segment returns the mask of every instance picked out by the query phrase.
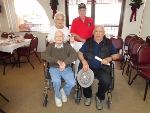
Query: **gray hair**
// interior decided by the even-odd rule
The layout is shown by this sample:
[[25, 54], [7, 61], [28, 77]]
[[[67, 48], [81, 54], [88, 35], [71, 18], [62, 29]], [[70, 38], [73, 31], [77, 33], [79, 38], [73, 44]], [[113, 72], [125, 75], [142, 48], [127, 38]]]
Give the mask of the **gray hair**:
[[54, 20], [56, 20], [57, 16], [61, 15], [64, 19], [65, 20], [66, 19], [65, 15], [61, 12], [57, 12], [54, 17]]
[[95, 25], [95, 29], [97, 27], [102, 27], [104, 32], [105, 30], [105, 29], [104, 25]]

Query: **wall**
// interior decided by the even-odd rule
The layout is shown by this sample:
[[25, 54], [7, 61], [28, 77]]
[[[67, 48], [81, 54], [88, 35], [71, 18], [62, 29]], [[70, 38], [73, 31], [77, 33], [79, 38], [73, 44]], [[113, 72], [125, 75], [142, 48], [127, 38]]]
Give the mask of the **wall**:
[[142, 17], [143, 9], [144, 5], [140, 5], [142, 6], [138, 9], [137, 8], [137, 12], [136, 21], [132, 20], [132, 22], [130, 22], [130, 18], [132, 11], [131, 10], [131, 6], [129, 4], [129, 0], [126, 0], [125, 13], [123, 25], [123, 27], [122, 32], [123, 30], [122, 34], [122, 38], [125, 39], [125, 37], [129, 34], [134, 34], [139, 35], [140, 26]]
[[150, 18], [149, 20], [150, 14], [150, 6], [149, 8], [150, 4], [150, 0], [146, 0], [146, 3], [144, 13], [143, 21], [141, 35], [143, 37], [150, 36], [150, 26], [149, 22]]

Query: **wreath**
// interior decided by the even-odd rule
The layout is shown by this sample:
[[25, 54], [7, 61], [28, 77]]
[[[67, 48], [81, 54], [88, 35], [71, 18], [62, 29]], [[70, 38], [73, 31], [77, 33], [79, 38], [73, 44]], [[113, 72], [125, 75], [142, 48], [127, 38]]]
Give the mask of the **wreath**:
[[143, 4], [142, 0], [129, 0], [132, 2], [129, 4], [131, 7], [132, 13], [131, 14], [130, 21], [131, 23], [134, 16], [134, 21], [136, 21], [136, 15], [137, 9], [139, 9], [141, 7], [139, 6]]
[[133, 6], [138, 6], [143, 4], [142, 0], [129, 0], [132, 2], [128, 5]]
[[53, 11], [52, 19], [53, 18], [54, 20], [54, 16], [57, 12], [57, 5], [59, 5], [58, 0], [50, 0], [50, 3], [49, 3], [51, 7], [51, 8]]

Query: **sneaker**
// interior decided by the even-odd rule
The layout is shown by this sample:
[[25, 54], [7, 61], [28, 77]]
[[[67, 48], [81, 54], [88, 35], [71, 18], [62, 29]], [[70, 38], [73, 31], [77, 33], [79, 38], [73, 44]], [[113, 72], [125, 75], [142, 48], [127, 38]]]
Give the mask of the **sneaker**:
[[58, 99], [55, 95], [55, 102], [57, 107], [62, 107], [62, 103], [61, 99]]
[[91, 98], [86, 98], [85, 96], [84, 103], [85, 106], [90, 106], [91, 102]]
[[67, 102], [67, 97], [62, 87], [60, 91], [62, 98], [62, 102]]
[[102, 110], [103, 108], [102, 100], [98, 100], [100, 99], [96, 96], [95, 97], [96, 103], [96, 107], [98, 110]]

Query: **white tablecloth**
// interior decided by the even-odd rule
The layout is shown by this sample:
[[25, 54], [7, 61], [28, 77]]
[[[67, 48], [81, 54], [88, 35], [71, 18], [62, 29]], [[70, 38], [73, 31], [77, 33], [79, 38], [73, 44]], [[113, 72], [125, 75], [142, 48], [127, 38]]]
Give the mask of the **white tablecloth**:
[[[14, 50], [25, 45], [29, 45], [31, 40], [32, 39], [25, 39], [25, 41], [20, 43], [14, 43], [10, 45], [0, 45], [0, 51], [6, 52], [10, 52], [12, 55], [13, 51]], [[0, 40], [0, 43], [2, 43], [2, 40]]]

